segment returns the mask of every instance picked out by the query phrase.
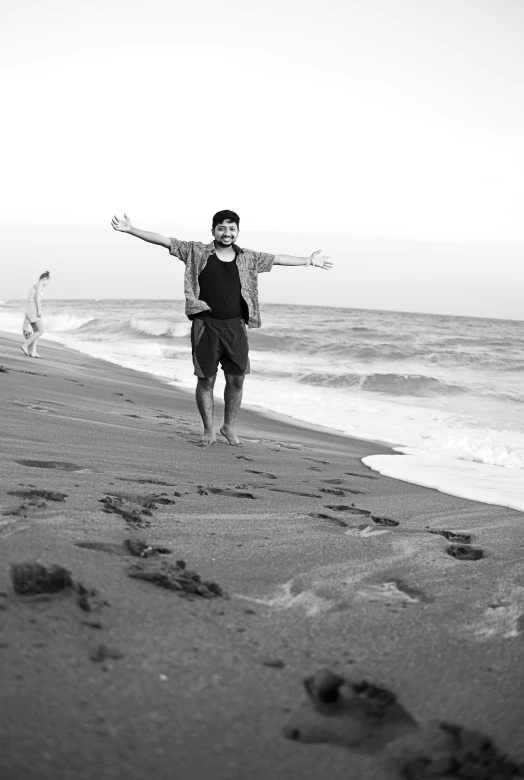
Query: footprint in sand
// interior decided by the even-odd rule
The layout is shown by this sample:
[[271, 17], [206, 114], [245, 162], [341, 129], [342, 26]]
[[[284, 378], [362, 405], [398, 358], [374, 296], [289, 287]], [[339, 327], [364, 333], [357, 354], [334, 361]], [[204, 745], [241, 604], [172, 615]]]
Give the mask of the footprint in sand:
[[345, 497], [345, 493], [350, 493], [356, 495], [363, 495], [365, 491], [357, 490], [347, 487], [340, 487], [338, 488], [320, 488], [320, 491], [327, 494], [331, 494], [336, 496]]
[[469, 546], [465, 546], [454, 544], [446, 547], [446, 552], [451, 556], [459, 560], [468, 561], [475, 561], [480, 559], [483, 557], [484, 553], [482, 549]]
[[398, 701], [393, 693], [366, 681], [352, 682], [327, 669], [321, 669], [303, 681], [308, 698], [289, 719], [284, 729], [284, 734], [288, 739], [310, 744], [321, 743], [353, 748], [374, 754], [389, 743], [417, 730], [417, 723]]
[[340, 512], [344, 511], [354, 515], [358, 515], [368, 517], [377, 525], [387, 528], [398, 527], [399, 522], [390, 518], [372, 515], [371, 511], [352, 506], [344, 505], [325, 505], [325, 508], [335, 511]]
[[121, 556], [132, 556], [146, 558], [162, 554], [165, 555], [171, 554], [171, 550], [165, 547], [148, 545], [145, 541], [139, 540], [126, 539], [122, 544], [92, 541], [94, 542], [77, 542], [74, 546], [84, 549], [99, 551]]
[[103, 644], [100, 644], [96, 649], [90, 656], [90, 660], [96, 663], [101, 663], [109, 659], [119, 659], [125, 656], [121, 651], [114, 648], [110, 648]]
[[371, 515], [371, 520], [376, 524], [382, 527], [389, 527], [387, 528], [397, 527], [399, 524], [399, 522], [390, 518]]
[[334, 524], [340, 527], [348, 527], [348, 523], [338, 518], [322, 513], [309, 513], [308, 516], [316, 519], [325, 520]]
[[120, 516], [133, 527], [150, 527], [151, 523], [144, 515], [152, 516], [152, 512], [150, 508], [142, 506], [135, 501], [126, 501], [123, 496], [108, 494], [99, 501], [104, 504], [103, 511], [107, 514], [116, 514]]
[[141, 484], [148, 484], [164, 486], [172, 487], [176, 487], [176, 485], [165, 481], [152, 478], [132, 478], [116, 477], [116, 479], [120, 481], [140, 483]]
[[309, 457], [305, 456], [303, 459], [316, 463], [324, 465], [329, 465], [331, 464], [327, 461]]
[[185, 560], [178, 560], [174, 565], [163, 560], [159, 562], [152, 561], [133, 565], [127, 569], [127, 573], [130, 578], [145, 580], [159, 587], [176, 592], [181, 596], [212, 598], [219, 597], [228, 598], [226, 593], [215, 581], [206, 581], [197, 573], [186, 568]]
[[278, 492], [285, 493], [293, 495], [308, 497], [313, 498], [321, 498], [321, 495], [290, 489], [273, 487], [269, 487], [265, 488], [273, 492]]
[[412, 780], [423, 780], [431, 778], [458, 777], [488, 780], [523, 777], [524, 765], [516, 763], [498, 751], [492, 741], [484, 735], [447, 722], [418, 723], [387, 688], [377, 686], [365, 680], [354, 682], [324, 668], [303, 681], [308, 698], [289, 719], [283, 733], [288, 739], [309, 744], [321, 743], [350, 748], [387, 761], [397, 776]]
[[55, 461], [24, 460], [17, 460], [16, 463], [33, 468], [41, 468], [52, 469], [75, 472], [86, 472], [91, 470], [72, 463]]
[[229, 488], [224, 488], [198, 485], [197, 490], [200, 495], [206, 495], [210, 494], [219, 495], [224, 495], [230, 497], [250, 499], [255, 499], [255, 496], [250, 492], [242, 492]]
[[29, 490], [21, 490], [7, 491], [7, 494], [27, 499], [34, 499], [38, 498], [51, 501], [59, 502], [63, 502], [68, 495], [57, 491], [52, 491], [37, 489], [31, 489]]
[[250, 473], [262, 476], [269, 479], [275, 479], [276, 481], [277, 477], [276, 476], [270, 473], [251, 469], [247, 469], [245, 473]]
[[353, 514], [360, 515], [371, 516], [371, 511], [354, 507], [349, 505], [325, 505], [325, 508], [329, 509], [333, 511], [342, 512], [349, 512]]
[[472, 539], [472, 534], [464, 531], [430, 529], [428, 533], [440, 535], [452, 542], [464, 544], [469, 544]]
[[246, 462], [251, 462], [254, 460], [245, 455], [235, 455], [235, 458], [241, 460], [248, 461]]

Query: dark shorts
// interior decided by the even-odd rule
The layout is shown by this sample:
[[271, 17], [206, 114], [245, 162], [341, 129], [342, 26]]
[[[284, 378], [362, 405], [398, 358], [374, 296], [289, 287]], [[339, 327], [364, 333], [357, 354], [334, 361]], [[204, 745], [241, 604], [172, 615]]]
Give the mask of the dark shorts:
[[241, 376], [250, 372], [249, 358], [248, 354], [249, 350], [246, 325], [243, 319], [239, 317], [225, 320], [219, 320], [208, 317], [195, 317], [192, 322], [191, 338], [194, 372], [197, 377], [204, 378], [210, 378], [216, 374], [220, 362], [224, 373]]

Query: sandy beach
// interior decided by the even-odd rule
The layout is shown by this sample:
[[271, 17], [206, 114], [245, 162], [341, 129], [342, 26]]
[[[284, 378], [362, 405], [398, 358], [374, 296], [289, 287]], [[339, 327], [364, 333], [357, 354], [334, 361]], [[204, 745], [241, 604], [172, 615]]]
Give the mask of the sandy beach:
[[[243, 408], [237, 425], [244, 447], [199, 446], [201, 424], [192, 396], [151, 376], [112, 365], [41, 339], [42, 361], [25, 358], [14, 335], [0, 333], [1, 494], [0, 671], [1, 682], [0, 775], [3, 780], [203, 779], [299, 780], [452, 776], [490, 779], [520, 776], [515, 763], [524, 762], [524, 566], [524, 514], [469, 501], [376, 475], [360, 462], [364, 456], [391, 452], [382, 444], [349, 438]], [[55, 593], [16, 593], [10, 567], [27, 561], [64, 567], [73, 579]], [[442, 774], [423, 773], [441, 755]], [[326, 696], [319, 670], [331, 670]], [[439, 722], [461, 727], [450, 736]], [[478, 774], [459, 774], [461, 761]], [[492, 740], [491, 753], [475, 732]]]

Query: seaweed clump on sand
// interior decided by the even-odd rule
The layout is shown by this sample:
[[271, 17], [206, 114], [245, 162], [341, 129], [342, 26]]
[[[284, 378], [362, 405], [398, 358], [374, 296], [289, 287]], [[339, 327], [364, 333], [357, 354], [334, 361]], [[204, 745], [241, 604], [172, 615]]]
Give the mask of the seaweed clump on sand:
[[59, 565], [54, 565], [46, 566], [40, 563], [27, 561], [27, 562], [13, 564], [11, 567], [11, 578], [15, 593], [22, 595], [34, 595], [48, 593], [55, 593], [73, 587], [73, 582], [71, 572]]
[[163, 560], [158, 563], [134, 564], [128, 568], [128, 577], [145, 580], [165, 589], [176, 591], [179, 595], [188, 597], [197, 596], [206, 598], [223, 597], [227, 598], [227, 595], [217, 583], [203, 580], [199, 574], [187, 569], [184, 560], [178, 560], [174, 565]]

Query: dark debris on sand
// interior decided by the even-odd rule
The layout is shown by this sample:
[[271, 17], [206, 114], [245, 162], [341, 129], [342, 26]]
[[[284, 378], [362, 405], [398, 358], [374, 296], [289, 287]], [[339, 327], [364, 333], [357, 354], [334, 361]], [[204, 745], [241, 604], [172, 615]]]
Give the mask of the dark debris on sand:
[[137, 557], [145, 558], [162, 554], [171, 554], [172, 551], [169, 548], [149, 545], [145, 542], [140, 540], [126, 539], [124, 542], [125, 547], [130, 554]]
[[382, 527], [397, 527], [399, 524], [399, 522], [390, 518], [371, 515], [371, 520], [376, 524]]
[[524, 766], [517, 764], [498, 752], [491, 740], [478, 732], [471, 731], [454, 724], [440, 722], [439, 727], [450, 743], [449, 748], [434, 756], [420, 756], [406, 763], [402, 770], [402, 776], [408, 780], [424, 780], [428, 778], [446, 778], [453, 777], [471, 780], [508, 780], [524, 777]]
[[134, 564], [128, 568], [128, 576], [132, 578], [141, 579], [152, 583], [159, 587], [175, 591], [182, 596], [200, 596], [205, 598], [226, 597], [228, 596], [217, 583], [203, 580], [197, 573], [187, 569], [184, 560], [178, 560], [175, 565], [164, 561], [145, 564]]
[[11, 564], [11, 577], [14, 591], [19, 595], [27, 596], [58, 593], [68, 589], [77, 595], [77, 604], [84, 611], [89, 613], [92, 609], [91, 599], [97, 595], [96, 589], [85, 587], [81, 582], [74, 582], [70, 571], [64, 567], [54, 564], [48, 566], [38, 562], [25, 561], [27, 562]]
[[432, 534], [440, 535], [447, 539], [451, 542], [465, 544], [469, 544], [471, 541], [471, 534], [469, 533], [458, 531], [439, 529], [429, 529], [428, 532]]
[[77, 604], [83, 611], [87, 612], [91, 612], [93, 607], [90, 599], [94, 598], [97, 594], [96, 589], [92, 588], [87, 588], [81, 583], [76, 583], [74, 587], [77, 594]]
[[71, 572], [61, 566], [57, 565], [46, 566], [40, 563], [27, 561], [27, 562], [11, 564], [11, 578], [15, 593], [22, 595], [32, 595], [46, 593], [55, 593], [73, 587], [73, 582]]
[[134, 508], [120, 496], [107, 495], [99, 501], [104, 504], [103, 512], [108, 513], [119, 514], [125, 521], [135, 527], [149, 527], [151, 524], [143, 515], [151, 515], [152, 511], [147, 507]]
[[68, 495], [57, 491], [52, 491], [36, 489], [31, 489], [29, 490], [21, 490], [7, 491], [7, 494], [27, 499], [32, 499], [41, 498], [50, 501], [63, 502]]
[[144, 496], [138, 496], [136, 499], [139, 504], [146, 508], [152, 509], [156, 509], [160, 505], [172, 505], [176, 503], [174, 500], [169, 498], [166, 492], [161, 494], [155, 493]]
[[2, 365], [0, 365], [0, 373], [9, 373], [9, 370], [7, 368]]
[[90, 656], [90, 660], [96, 663], [101, 663], [109, 659], [117, 659], [122, 658], [124, 654], [118, 650], [110, 648], [103, 644], [100, 644], [96, 649]]
[[465, 546], [456, 544], [452, 544], [446, 548], [446, 552], [451, 556], [459, 560], [466, 560], [475, 561], [481, 559], [483, 556], [483, 551], [482, 549], [469, 546]]

